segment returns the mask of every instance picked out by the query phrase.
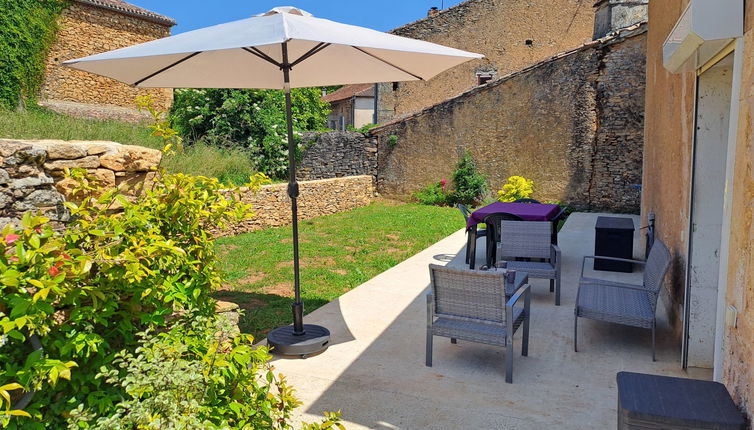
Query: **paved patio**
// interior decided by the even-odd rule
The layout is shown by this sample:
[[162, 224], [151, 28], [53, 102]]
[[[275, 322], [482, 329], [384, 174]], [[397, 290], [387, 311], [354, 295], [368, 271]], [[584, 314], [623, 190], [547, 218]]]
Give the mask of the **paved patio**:
[[[616, 373], [622, 370], [706, 379], [712, 377], [708, 370], [693, 369], [686, 373], [680, 367], [678, 346], [670, 340], [669, 328], [659, 305], [657, 362], [651, 362], [650, 331], [579, 319], [579, 353], [573, 351], [573, 311], [582, 256], [593, 254], [594, 226], [598, 213], [572, 214], [558, 236], [564, 258], [563, 269], [562, 305], [556, 308], [546, 280], [532, 280], [532, 314], [529, 357], [520, 356], [520, 333], [516, 333], [513, 384], [504, 383], [504, 349], [460, 341], [454, 346], [448, 339], [435, 338], [433, 368], [424, 366], [426, 310], [425, 296], [429, 281], [427, 265], [431, 263], [462, 266], [464, 262], [465, 235], [462, 229], [307, 316], [306, 322], [324, 325], [332, 331], [332, 345], [324, 354], [306, 359], [274, 359], [276, 369], [285, 374], [305, 405], [299, 409], [300, 419], [314, 422], [324, 410], [342, 410], [347, 428], [410, 429], [502, 428], [509, 429], [607, 429], [616, 427]], [[637, 281], [642, 275], [637, 272], [632, 274], [611, 274], [616, 280]], [[634, 255], [642, 256], [637, 228]], [[485, 244], [480, 239], [477, 258], [481, 264]]]

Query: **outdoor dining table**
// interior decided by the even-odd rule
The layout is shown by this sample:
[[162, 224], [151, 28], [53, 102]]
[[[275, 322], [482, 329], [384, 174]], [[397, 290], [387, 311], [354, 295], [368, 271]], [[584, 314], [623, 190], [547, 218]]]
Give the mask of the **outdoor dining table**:
[[[470, 242], [471, 248], [466, 250], [470, 257], [469, 262], [470, 269], [474, 269], [476, 253], [476, 244], [477, 224], [483, 223], [485, 218], [489, 215], [500, 212], [510, 213], [519, 217], [525, 221], [552, 221], [560, 211], [560, 207], [556, 204], [520, 203], [511, 203], [495, 202], [472, 212], [467, 221], [467, 231], [471, 238]], [[556, 237], [554, 234], [553, 243], [556, 243]], [[552, 230], [555, 231], [555, 225]]]

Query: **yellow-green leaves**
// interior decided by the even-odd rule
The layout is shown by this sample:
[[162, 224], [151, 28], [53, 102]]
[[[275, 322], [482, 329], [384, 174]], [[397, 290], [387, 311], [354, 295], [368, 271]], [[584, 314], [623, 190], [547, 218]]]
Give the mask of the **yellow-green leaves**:
[[508, 182], [498, 192], [498, 200], [501, 202], [513, 202], [522, 198], [528, 198], [534, 191], [534, 181], [520, 176], [512, 176], [508, 178]]

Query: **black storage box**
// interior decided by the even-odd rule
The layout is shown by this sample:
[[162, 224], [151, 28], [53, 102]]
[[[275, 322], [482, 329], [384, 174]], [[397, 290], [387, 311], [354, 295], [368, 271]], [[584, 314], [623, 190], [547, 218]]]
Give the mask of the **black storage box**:
[[743, 430], [745, 426], [744, 418], [734, 403], [725, 386], [717, 382], [652, 375], [629, 372], [619, 372], [617, 376], [618, 398], [618, 430], [635, 430], [658, 429], [678, 430], [703, 429], [726, 430]]
[[[595, 229], [595, 256], [605, 256], [629, 259], [633, 259], [633, 246], [634, 226], [632, 218], [618, 217], [598, 217]], [[633, 263], [613, 261], [601, 259], [595, 259], [594, 264], [594, 269], [598, 270], [620, 272], [633, 272]]]

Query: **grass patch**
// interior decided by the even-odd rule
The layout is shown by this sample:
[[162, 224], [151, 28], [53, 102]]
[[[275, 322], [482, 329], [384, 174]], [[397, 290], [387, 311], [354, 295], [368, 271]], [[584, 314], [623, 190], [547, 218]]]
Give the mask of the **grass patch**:
[[[0, 109], [0, 138], [31, 139], [92, 140], [114, 141], [122, 144], [143, 146], [161, 150], [162, 140], [151, 135], [146, 126], [111, 120], [93, 120], [76, 118], [56, 113], [45, 108], [33, 107], [24, 112], [18, 112]], [[243, 149], [223, 149], [198, 143], [187, 147], [182, 152], [164, 159], [162, 164], [169, 173], [184, 173], [219, 178], [222, 182], [240, 185], [246, 183], [256, 171], [250, 157]]]
[[[300, 222], [300, 248], [302, 296], [307, 314], [452, 233], [463, 227], [463, 219], [456, 209], [381, 201], [377, 201], [368, 206], [346, 212]], [[217, 292], [217, 298], [238, 303], [246, 311], [240, 323], [242, 330], [260, 339], [272, 328], [291, 323], [291, 308], [293, 289], [291, 227], [262, 230], [233, 237], [219, 239], [216, 244], [223, 269], [229, 282], [225, 291]]]
[[160, 146], [160, 140], [150, 135], [150, 131], [145, 126], [110, 120], [91, 120], [81, 119], [59, 114], [47, 109], [34, 107], [22, 112], [0, 109], [0, 138], [31, 139], [93, 140], [106, 140], [118, 142], [124, 144], [146, 146], [156, 148]]

